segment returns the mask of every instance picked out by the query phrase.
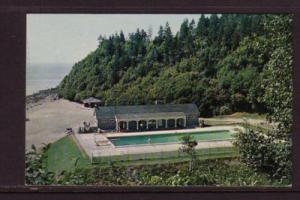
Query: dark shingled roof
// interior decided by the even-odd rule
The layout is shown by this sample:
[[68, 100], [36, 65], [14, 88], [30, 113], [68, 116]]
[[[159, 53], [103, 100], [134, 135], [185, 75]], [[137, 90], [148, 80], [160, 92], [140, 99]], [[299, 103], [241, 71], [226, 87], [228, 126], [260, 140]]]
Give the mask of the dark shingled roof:
[[198, 107], [194, 104], [158, 104], [156, 105], [146, 105], [126, 106], [101, 106], [97, 108], [95, 108], [96, 117], [99, 118], [114, 118], [116, 114], [117, 115], [128, 114], [133, 114], [152, 113], [159, 113], [178, 112], [182, 112], [186, 114], [186, 115], [191, 113], [199, 115]]
[[117, 120], [126, 120], [130, 119], [134, 120], [143, 119], [155, 119], [159, 118], [164, 119], [170, 117], [180, 117], [182, 118], [186, 116], [183, 112], [162, 112], [164, 113], [158, 112], [160, 113], [156, 112], [158, 113], [139, 113], [131, 114], [133, 113], [127, 114], [117, 114], [116, 117]]
[[90, 97], [82, 101], [84, 103], [101, 103], [102, 101], [93, 97]]

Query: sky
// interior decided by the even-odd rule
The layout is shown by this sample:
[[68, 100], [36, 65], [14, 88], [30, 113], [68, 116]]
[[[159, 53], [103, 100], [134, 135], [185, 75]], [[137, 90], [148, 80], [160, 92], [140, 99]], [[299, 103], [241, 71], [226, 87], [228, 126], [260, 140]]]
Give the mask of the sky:
[[127, 37], [130, 32], [135, 32], [137, 28], [147, 30], [151, 27], [153, 31], [153, 37], [157, 34], [160, 25], [164, 25], [168, 22], [174, 35], [179, 30], [180, 26], [184, 19], [190, 20], [194, 19], [196, 23], [200, 17], [200, 14], [191, 15], [189, 14], [110, 14], [27, 14], [27, 63], [63, 63], [74, 64], [82, 59], [97, 48], [99, 35], [108, 36], [119, 32], [122, 30]]

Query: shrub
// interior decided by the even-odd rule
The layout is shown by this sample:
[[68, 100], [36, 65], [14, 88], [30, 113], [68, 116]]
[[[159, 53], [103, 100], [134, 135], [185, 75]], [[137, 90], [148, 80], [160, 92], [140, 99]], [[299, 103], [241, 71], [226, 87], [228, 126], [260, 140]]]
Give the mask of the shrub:
[[233, 112], [232, 111], [229, 107], [230, 106], [225, 105], [221, 107], [220, 108], [220, 113], [218, 114], [223, 115], [227, 115]]
[[54, 181], [54, 173], [47, 171], [44, 162], [46, 160], [46, 156], [45, 152], [49, 149], [50, 145], [47, 145], [43, 147], [39, 152], [34, 145], [32, 145], [31, 150], [25, 153], [25, 183], [29, 185], [48, 185], [53, 183]]
[[258, 128], [257, 130], [253, 130], [249, 128], [246, 128], [246, 133], [240, 132], [236, 135], [236, 139], [234, 143], [238, 149], [241, 160], [249, 166], [262, 171], [266, 172], [275, 178], [278, 178], [282, 181], [286, 182], [290, 182], [291, 178], [291, 141], [287, 140], [282, 140], [276, 139], [276, 135], [273, 131], [269, 131]]

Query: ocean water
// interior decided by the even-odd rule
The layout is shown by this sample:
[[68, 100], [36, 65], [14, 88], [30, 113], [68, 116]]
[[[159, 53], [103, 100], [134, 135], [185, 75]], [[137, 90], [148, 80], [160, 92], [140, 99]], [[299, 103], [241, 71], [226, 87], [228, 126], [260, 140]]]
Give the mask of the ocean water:
[[57, 86], [70, 71], [72, 67], [72, 64], [56, 64], [52, 63], [54, 64], [27, 64], [26, 69], [26, 95], [29, 95], [45, 89], [49, 89]]

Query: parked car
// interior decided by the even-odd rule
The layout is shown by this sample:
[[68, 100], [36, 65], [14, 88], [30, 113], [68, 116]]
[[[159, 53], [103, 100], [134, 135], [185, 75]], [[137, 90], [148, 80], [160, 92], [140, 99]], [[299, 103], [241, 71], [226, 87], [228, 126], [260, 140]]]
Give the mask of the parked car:
[[72, 134], [73, 133], [73, 129], [71, 128], [66, 128], [66, 129], [65, 133], [68, 134]]

